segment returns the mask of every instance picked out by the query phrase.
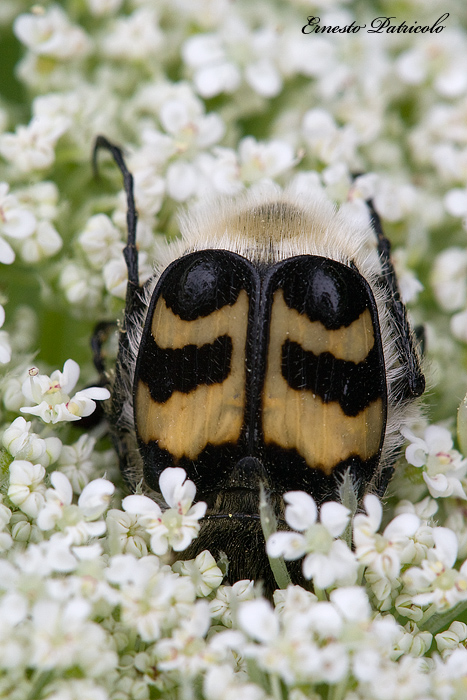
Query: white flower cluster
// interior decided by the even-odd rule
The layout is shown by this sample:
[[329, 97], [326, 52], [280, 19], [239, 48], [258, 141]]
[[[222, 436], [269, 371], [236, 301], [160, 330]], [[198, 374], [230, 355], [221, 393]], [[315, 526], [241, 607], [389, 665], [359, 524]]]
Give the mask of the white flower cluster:
[[160, 490], [165, 502], [171, 507], [163, 512], [159, 506], [151, 499], [142, 495], [132, 495], [125, 498], [122, 504], [125, 511], [134, 515], [138, 515], [140, 524], [150, 536], [150, 543], [151, 549], [155, 554], [165, 555], [170, 545], [176, 551], [183, 551], [197, 535], [200, 527], [199, 521], [206, 513], [206, 504], [202, 502], [192, 505], [196, 490], [194, 483], [186, 479], [186, 472], [180, 468], [173, 468], [164, 470], [159, 480]]
[[9, 185], [1, 181], [0, 186], [0, 263], [11, 264], [15, 259], [15, 250], [3, 236], [9, 238], [15, 247], [20, 253], [23, 260], [28, 263], [36, 263], [57, 253], [62, 248], [62, 240], [51, 222], [57, 215], [57, 209], [58, 191], [54, 183], [44, 182], [17, 190], [15, 194], [9, 192]]
[[408, 463], [423, 470], [423, 477], [432, 498], [454, 496], [461, 499], [467, 500], [467, 495], [465, 489], [467, 485], [467, 460], [457, 450], [453, 449], [453, 438], [447, 429], [436, 425], [426, 427], [424, 438], [418, 437], [409, 429], [403, 429], [403, 434], [411, 442], [406, 451], [406, 459]]
[[[5, 331], [0, 331], [0, 364], [6, 364], [10, 361], [11, 357], [11, 348], [8, 333]], [[3, 306], [0, 305], [0, 329], [3, 325], [5, 320], [5, 312]]]
[[285, 513], [286, 520], [289, 526], [299, 531], [298, 533], [290, 532], [276, 532], [268, 541], [267, 551], [270, 556], [275, 557], [283, 556], [291, 560], [300, 558], [306, 553], [303, 563], [303, 573], [306, 579], [313, 579], [315, 588], [319, 589], [332, 587], [336, 585], [349, 585], [355, 583], [357, 576], [357, 559], [343, 540], [337, 538], [342, 535], [349, 521], [350, 511], [341, 504], [334, 502], [323, 503], [320, 514], [320, 522], [317, 522], [317, 507], [312, 497], [303, 492], [290, 492], [284, 495], [284, 500], [288, 504]]
[[70, 399], [68, 393], [72, 391], [78, 380], [80, 371], [79, 365], [73, 360], [69, 359], [65, 362], [63, 372], [55, 370], [50, 377], [40, 374], [36, 367], [29, 369], [29, 377], [23, 382], [22, 391], [26, 399], [38, 405], [23, 407], [19, 409], [24, 413], [39, 416], [45, 423], [55, 423], [63, 421], [75, 421], [90, 415], [96, 408], [95, 400], [104, 400], [110, 398], [110, 393], [107, 389], [99, 387], [92, 387], [79, 391]]
[[[45, 700], [286, 700], [326, 697], [341, 700], [464, 700], [467, 671], [467, 523], [467, 402], [460, 406], [454, 440], [455, 412], [467, 388], [465, 353], [467, 338], [467, 73], [467, 21], [462, 3], [403, 0], [395, 5], [330, 0], [254, 3], [243, 0], [65, 0], [40, 4], [3, 0], [0, 4], [0, 41], [4, 70], [0, 87], [0, 679], [0, 698]], [[199, 532], [206, 505], [195, 500], [195, 487], [181, 468], [162, 473], [160, 488], [165, 505], [139, 493], [120, 499], [114, 453], [102, 442], [103, 424], [79, 428], [108, 390], [98, 387], [86, 348], [94, 323], [121, 315], [128, 277], [122, 253], [126, 237], [126, 201], [115, 166], [101, 153], [97, 179], [92, 174], [91, 149], [98, 133], [122, 145], [135, 182], [140, 282], [146, 281], [165, 255], [165, 239], [177, 236], [179, 210], [205, 199], [267, 185], [334, 200], [357, 221], [368, 222], [365, 200], [371, 199], [392, 242], [400, 288], [415, 325], [424, 324], [429, 419], [403, 428], [408, 443], [384, 504], [368, 495], [356, 515], [339, 502], [316, 505], [307, 493], [286, 494], [286, 518], [291, 530], [276, 532], [267, 543], [269, 556], [298, 561], [305, 584], [275, 591], [274, 607], [252, 580], [222, 585], [227, 564], [204, 551], [191, 561], [177, 560]], [[309, 15], [319, 16], [321, 27], [367, 26], [384, 12], [395, 16], [393, 25], [430, 26], [445, 12], [442, 31], [375, 33], [360, 31], [301, 33]], [[35, 367], [62, 367], [62, 371], [43, 373]], [[106, 358], [114, 353], [112, 337], [105, 347]], [[81, 368], [85, 389], [75, 392]]]
[[[315, 593], [322, 596], [321, 590], [352, 585], [357, 581], [357, 575], [364, 567], [367, 583], [382, 610], [395, 606], [400, 616], [419, 622], [434, 614], [435, 610], [449, 609], [460, 603], [467, 605], [467, 560], [456, 570], [455, 565], [458, 558], [458, 544], [456, 534], [448, 528], [431, 526], [414, 513], [406, 512], [398, 515], [379, 533], [383, 512], [381, 503], [376, 496], [366, 495], [364, 502], [366, 512], [355, 515], [352, 525], [353, 551], [342, 539], [337, 539], [344, 531], [349, 521], [350, 511], [335, 501], [321, 505], [320, 522], [317, 522], [317, 508], [311, 496], [302, 492], [290, 492], [283, 497], [287, 505], [285, 515], [288, 525], [300, 532], [277, 532], [270, 537], [267, 544], [268, 555], [275, 558], [282, 556], [287, 560], [303, 558], [302, 568], [305, 579], [312, 579]], [[424, 614], [421, 608], [428, 604], [432, 605], [430, 612]]]

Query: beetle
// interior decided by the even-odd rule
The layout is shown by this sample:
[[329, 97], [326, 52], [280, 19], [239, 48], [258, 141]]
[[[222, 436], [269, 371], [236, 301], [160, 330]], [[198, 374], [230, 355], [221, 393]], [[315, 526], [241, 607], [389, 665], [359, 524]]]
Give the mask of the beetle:
[[118, 357], [112, 378], [105, 370], [101, 355], [103, 325], [94, 339], [95, 363], [112, 394], [108, 411], [112, 435], [125, 479], [132, 488], [143, 479], [148, 492], [158, 499], [158, 479], [164, 468], [180, 466], [197, 487], [197, 498], [208, 503], [200, 534], [183, 556], [190, 559], [206, 548], [217, 558], [224, 552], [229, 562], [228, 580], [261, 579], [269, 591], [274, 588], [259, 516], [259, 490], [263, 486], [280, 527], [285, 527], [283, 493], [303, 489], [319, 503], [338, 498], [345, 474], [349, 477], [358, 503], [368, 491], [383, 496], [401, 446], [400, 428], [417, 412], [417, 400], [426, 388], [416, 341], [407, 319], [390, 256], [390, 246], [373, 206], [368, 202], [370, 225], [357, 224], [324, 199], [316, 201], [289, 193], [248, 194], [233, 201], [224, 199], [181, 218], [181, 241], [171, 244], [166, 262], [143, 286], [139, 285], [133, 181], [120, 148], [100, 135], [95, 144], [94, 165], [100, 148], [110, 152], [122, 173], [127, 197], [128, 240], [123, 253], [129, 273], [124, 318], [120, 328]]

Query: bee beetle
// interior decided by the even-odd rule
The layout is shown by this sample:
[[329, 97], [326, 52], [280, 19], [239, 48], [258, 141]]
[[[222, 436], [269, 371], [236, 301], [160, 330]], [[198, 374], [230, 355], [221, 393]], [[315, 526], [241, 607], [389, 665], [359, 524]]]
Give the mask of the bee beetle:
[[120, 330], [117, 363], [111, 382], [104, 371], [98, 337], [95, 343], [96, 362], [111, 388], [109, 419], [123, 474], [133, 488], [141, 479], [157, 499], [159, 475], [167, 467], [182, 466], [197, 488], [197, 499], [208, 503], [200, 534], [183, 556], [188, 559], [208, 548], [215, 557], [224, 552], [229, 560], [228, 580], [261, 579], [273, 589], [259, 514], [260, 483], [264, 486], [280, 527], [284, 527], [282, 494], [291, 490], [304, 490], [318, 502], [339, 498], [339, 487], [346, 473], [350, 476], [357, 502], [369, 491], [383, 496], [401, 445], [400, 428], [409, 419], [425, 386], [415, 342], [399, 292], [389, 249], [378, 218], [370, 203], [370, 226], [360, 226], [325, 200], [313, 201], [291, 194], [247, 195], [233, 201], [223, 201], [181, 219], [181, 241], [171, 244], [165, 265], [143, 286], [139, 286], [133, 182], [119, 147], [98, 136], [93, 156], [103, 147], [112, 154], [123, 175], [128, 204], [128, 241], [123, 253], [129, 273], [124, 320]]

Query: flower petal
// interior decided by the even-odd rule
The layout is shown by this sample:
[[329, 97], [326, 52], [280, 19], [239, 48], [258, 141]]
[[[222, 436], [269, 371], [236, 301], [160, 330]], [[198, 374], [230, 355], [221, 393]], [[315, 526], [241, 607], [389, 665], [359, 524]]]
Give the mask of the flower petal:
[[318, 512], [316, 504], [313, 498], [307, 493], [300, 491], [287, 492], [284, 496], [284, 501], [289, 504], [286, 508], [285, 516], [288, 524], [296, 530], [303, 531], [316, 522]]
[[122, 506], [125, 511], [132, 514], [141, 515], [149, 515], [156, 518], [161, 516], [162, 512], [161, 509], [156, 502], [144, 495], [131, 495], [124, 498], [122, 502]]
[[70, 394], [77, 382], [79, 378], [80, 372], [80, 368], [78, 363], [71, 359], [68, 359], [64, 365], [61, 386], [62, 391], [68, 394]]
[[94, 520], [101, 516], [108, 506], [111, 498], [115, 490], [114, 484], [104, 478], [99, 478], [92, 481], [85, 486], [78, 500], [78, 506], [88, 520]]
[[239, 606], [238, 615], [238, 621], [243, 630], [253, 638], [261, 642], [270, 642], [278, 636], [279, 630], [279, 622], [270, 603], [263, 599], [251, 601], [246, 601]]
[[306, 550], [305, 539], [302, 535], [296, 532], [276, 532], [268, 538], [267, 545], [267, 551], [268, 555], [274, 558], [278, 558], [282, 556], [289, 560], [295, 560], [303, 556]]
[[349, 509], [337, 502], [331, 501], [323, 504], [320, 509], [320, 521], [333, 536], [336, 537], [340, 536], [345, 529], [349, 521], [350, 513]]

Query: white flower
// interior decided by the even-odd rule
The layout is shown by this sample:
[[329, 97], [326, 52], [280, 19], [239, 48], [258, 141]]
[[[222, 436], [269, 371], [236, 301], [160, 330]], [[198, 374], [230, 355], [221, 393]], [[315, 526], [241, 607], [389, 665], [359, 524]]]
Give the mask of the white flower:
[[398, 641], [395, 649], [395, 653], [401, 656], [407, 654], [416, 657], [420, 657], [425, 655], [431, 647], [433, 639], [433, 635], [426, 631], [419, 632], [415, 624], [409, 622], [405, 627], [405, 632]]
[[158, 25], [157, 14], [154, 7], [143, 7], [135, 10], [132, 14], [116, 19], [111, 27], [107, 31], [101, 43], [101, 48], [107, 56], [121, 60], [139, 61], [150, 59], [159, 53], [163, 43], [163, 34]]
[[199, 94], [206, 98], [212, 97], [222, 92], [234, 92], [241, 84], [242, 70], [246, 81], [256, 93], [265, 97], [273, 97], [280, 92], [282, 85], [282, 78], [276, 64], [278, 53], [277, 32], [271, 28], [263, 27], [251, 33], [238, 16], [235, 20], [226, 21], [218, 34], [199, 34], [188, 39], [182, 48], [184, 61], [194, 70], [194, 83]]
[[[333, 605], [327, 602], [313, 604], [305, 614], [301, 611], [283, 618], [282, 624], [273, 608], [263, 598], [241, 604], [238, 611], [238, 621], [241, 628], [257, 643], [244, 645], [245, 656], [254, 658], [260, 667], [267, 672], [278, 675], [288, 684], [306, 683], [306, 681], [336, 683], [346, 675], [349, 663], [345, 647], [332, 639], [333, 628], [338, 634], [342, 626], [339, 622], [339, 615]], [[318, 644], [325, 640], [325, 644]]]
[[49, 540], [42, 541], [37, 544], [29, 543], [28, 547], [16, 558], [16, 562], [23, 573], [37, 577], [44, 578], [49, 576], [53, 572], [59, 572], [61, 573], [74, 571], [77, 568], [78, 562], [76, 558], [72, 553], [70, 549], [70, 543], [65, 539], [61, 533], [54, 533]]
[[[56, 219], [58, 215], [58, 209], [59, 193], [57, 185], [53, 182], [49, 181], [41, 181], [16, 191], [17, 198], [22, 204], [34, 213], [38, 220], [45, 220], [50, 221]], [[35, 111], [39, 108], [39, 104], [36, 100], [34, 104]]]
[[132, 495], [125, 498], [121, 504], [127, 512], [139, 515], [139, 522], [151, 536], [151, 548], [154, 553], [160, 555], [166, 554], [170, 545], [175, 551], [184, 551], [199, 532], [200, 525], [198, 521], [204, 516], [207, 505], [203, 502], [192, 504], [196, 491], [194, 483], [186, 478], [186, 471], [180, 468], [168, 468], [163, 471], [159, 479], [160, 489], [165, 501], [170, 507], [163, 512], [155, 502], [146, 496], [138, 495]]
[[225, 128], [221, 117], [215, 113], [205, 114], [205, 108], [203, 102], [196, 97], [189, 86], [185, 82], [174, 86], [162, 85], [158, 91], [158, 100], [161, 104], [156, 107], [161, 125], [168, 134], [172, 135], [177, 153], [184, 154], [206, 148], [218, 142], [224, 134]]
[[11, 511], [3, 502], [3, 497], [1, 497], [0, 504], [0, 530], [3, 530], [10, 521], [12, 515]]
[[[15, 308], [13, 332], [10, 337], [13, 353], [20, 351], [26, 353], [37, 343], [38, 323], [38, 318], [35, 311], [29, 306], [21, 305]], [[18, 381], [19, 387], [18, 397], [20, 400], [13, 410], [18, 411], [20, 406], [24, 404], [24, 398], [21, 391], [21, 384], [16, 371], [5, 380], [5, 392], [4, 396], [5, 408], [7, 405], [6, 394], [10, 392], [10, 386]]]
[[[467, 653], [466, 648], [462, 648], [455, 649], [452, 653], [442, 660], [438, 657], [434, 658], [436, 673], [436, 678], [439, 683], [441, 688], [446, 687], [450, 690], [455, 682], [456, 687], [462, 689], [462, 685], [467, 674]], [[461, 697], [462, 690], [459, 692]]]
[[399, 288], [403, 302], [407, 304], [408, 303], [416, 300], [418, 295], [424, 288], [420, 281], [416, 277], [413, 271], [409, 269], [408, 265], [409, 253], [405, 249], [399, 248], [392, 252], [392, 259], [396, 270]]
[[41, 599], [32, 608], [31, 631], [32, 654], [30, 661], [33, 666], [43, 670], [80, 668], [89, 676], [107, 673], [114, 669], [117, 662], [117, 656], [103, 628], [89, 620], [91, 609], [90, 603], [82, 598], [76, 598], [62, 604], [57, 601]]
[[[103, 274], [106, 289], [111, 295], [125, 300], [128, 280], [128, 271], [122, 255], [116, 259], [111, 260], [104, 265]], [[151, 269], [147, 263], [147, 252], [139, 252], [139, 279], [142, 284], [149, 278], [152, 273]]]
[[460, 309], [465, 306], [467, 295], [467, 253], [464, 248], [450, 247], [445, 250], [437, 256], [434, 263], [431, 281], [436, 298], [441, 307], [447, 311], [454, 311]]
[[232, 669], [233, 668], [225, 663], [220, 665], [212, 665], [207, 668], [203, 678], [203, 690], [207, 700], [234, 700], [241, 697], [244, 700], [265, 700], [266, 696], [264, 690], [254, 683], [244, 682], [242, 677]]
[[0, 202], [0, 206], [3, 210], [3, 232], [15, 238], [15, 245], [19, 250], [22, 257], [26, 262], [37, 262], [42, 259], [54, 255], [62, 246], [62, 239], [49, 221], [57, 216], [58, 190], [52, 182], [43, 182], [18, 190], [15, 196], [6, 194], [5, 185], [0, 183], [0, 201], [3, 196], [3, 203]]
[[270, 604], [266, 600], [258, 599], [259, 600], [244, 602], [239, 606], [238, 615], [239, 624], [244, 631], [252, 638], [260, 642], [269, 642], [277, 637], [279, 633], [279, 620]]
[[68, 679], [66, 680], [60, 679], [47, 688], [46, 700], [82, 700], [84, 697], [87, 700], [109, 700], [109, 696], [107, 690], [93, 680], [89, 679]]
[[28, 263], [36, 263], [46, 258], [52, 257], [62, 248], [63, 242], [59, 234], [49, 221], [40, 221], [37, 225], [36, 229], [33, 235], [27, 238], [19, 244], [20, 253], [23, 260]]
[[33, 518], [37, 516], [45, 500], [45, 485], [43, 481], [45, 474], [45, 468], [40, 464], [33, 465], [31, 462], [24, 460], [14, 460], [10, 465], [10, 483], [8, 491], [8, 496], [12, 502], [20, 508], [27, 515]]
[[426, 558], [427, 552], [433, 545], [433, 528], [427, 523], [432, 521], [433, 516], [438, 510], [438, 502], [428, 496], [418, 503], [412, 503], [408, 501], [400, 501], [396, 509], [396, 515], [404, 513], [412, 513], [421, 519], [421, 524], [412, 537], [413, 543], [413, 549], [407, 550], [408, 555], [410, 550], [410, 563], [417, 565]]
[[109, 480], [102, 478], [97, 478], [86, 485], [79, 497], [78, 501], [78, 505], [86, 520], [95, 520], [101, 516], [108, 507], [112, 496], [115, 490], [115, 486]]
[[5, 447], [15, 459], [37, 462], [46, 467], [57, 460], [61, 452], [62, 444], [59, 438], [55, 437], [50, 437], [43, 439], [34, 433], [30, 433], [31, 423], [26, 421], [23, 417], [18, 417], [5, 431], [2, 438], [2, 442]]
[[70, 482], [65, 475], [59, 472], [52, 472], [50, 480], [54, 488], [47, 489], [45, 496], [45, 503], [38, 516], [37, 521], [38, 526], [43, 530], [49, 530], [53, 529], [58, 521], [62, 518], [63, 514], [64, 508], [71, 505], [73, 493]]
[[[21, 207], [16, 197], [12, 194], [8, 194], [9, 186], [5, 183], [0, 183], [0, 233], [9, 237], [21, 240], [30, 236], [34, 232], [36, 225], [36, 219], [32, 213]], [[15, 258], [15, 254], [8, 242], [3, 239], [0, 234], [0, 262], [7, 264], [11, 264]]]
[[[178, 151], [176, 141], [170, 136], [150, 126], [148, 126], [143, 129], [141, 136], [142, 148], [132, 155], [132, 167], [134, 171], [134, 175], [141, 171], [147, 171], [151, 172], [154, 178], [167, 163]], [[153, 99], [153, 92], [143, 89], [138, 96], [138, 105], [141, 100], [141, 109], [145, 111], [150, 106]], [[160, 102], [158, 92], [155, 100], [154, 111], [157, 113], [160, 108]], [[159, 195], [161, 194], [159, 181], [158, 186]], [[161, 181], [163, 186], [163, 178], [158, 177]], [[181, 153], [185, 150], [182, 145]]]
[[[33, 118], [30, 124], [37, 120], [42, 124], [42, 128], [51, 139], [56, 140], [72, 125], [76, 119], [80, 117], [80, 102], [81, 96], [71, 93], [51, 93], [36, 96], [33, 102]], [[48, 215], [44, 218], [51, 218]], [[90, 93], [85, 93], [86, 97]]]
[[453, 449], [453, 440], [448, 430], [440, 426], [431, 425], [425, 430], [424, 439], [418, 437], [407, 428], [402, 429], [402, 433], [411, 443], [406, 449], [406, 460], [415, 467], [423, 467], [423, 477], [432, 498], [456, 496], [463, 499], [467, 499], [462, 481], [467, 473], [467, 460], [457, 451]]
[[29, 372], [29, 379], [26, 379], [22, 386], [23, 393], [27, 400], [36, 402], [37, 406], [24, 407], [19, 409], [24, 413], [40, 416], [45, 423], [56, 423], [62, 421], [75, 421], [92, 413], [97, 408], [94, 400], [104, 400], [110, 397], [110, 393], [107, 389], [99, 387], [93, 387], [77, 392], [71, 399], [69, 394], [77, 383], [80, 372], [79, 364], [69, 358], [64, 365], [63, 372], [56, 370], [49, 376], [39, 374], [37, 369], [33, 368]]
[[379, 177], [376, 173], [370, 172], [359, 176], [354, 179], [349, 194], [349, 199], [357, 198], [366, 201], [373, 198], [375, 194], [379, 180]]
[[124, 259], [120, 256], [119, 258], [111, 260], [105, 264], [103, 274], [106, 290], [112, 295], [121, 299], [125, 299], [128, 280], [128, 272]]
[[212, 591], [220, 586], [224, 577], [223, 573], [216, 564], [214, 557], [206, 549], [193, 560], [175, 562], [172, 567], [174, 571], [182, 575], [190, 577], [194, 585], [197, 596], [208, 596]]
[[[12, 537], [9, 533], [5, 531], [12, 518], [12, 511], [2, 502], [4, 497], [0, 497], [0, 552], [4, 552], [12, 547], [13, 541]], [[1, 614], [0, 617], [1, 620]]]
[[385, 657], [384, 649], [378, 649], [376, 638], [373, 645], [377, 648], [377, 653], [371, 653], [371, 649], [365, 650], [366, 653], [358, 654], [353, 666], [355, 674], [359, 680], [359, 686], [365, 688], [366, 697], [376, 700], [387, 700], [394, 698], [429, 697], [431, 689], [429, 680], [423, 660], [414, 658], [408, 655], [401, 658], [397, 664]]
[[207, 601], [198, 600], [192, 608], [190, 616], [186, 619], [181, 620], [181, 624], [173, 631], [172, 635], [157, 642], [155, 649], [155, 654], [158, 661], [158, 667], [163, 671], [179, 671], [184, 677], [193, 678], [206, 669], [212, 661], [212, 654], [208, 653], [204, 638], [210, 626], [209, 606]]
[[306, 579], [313, 579], [316, 588], [327, 588], [337, 584], [351, 584], [355, 582], [357, 573], [357, 560], [344, 541], [335, 539], [343, 533], [348, 523], [350, 511], [341, 504], [334, 502], [323, 503], [320, 512], [320, 522], [317, 522], [317, 507], [312, 497], [303, 492], [290, 492], [284, 495], [284, 499], [288, 504], [285, 515], [287, 523], [304, 534], [296, 532], [277, 532], [268, 539], [267, 550], [269, 556], [276, 557], [284, 556], [288, 560], [298, 559], [306, 554], [303, 563], [303, 573]]
[[[449, 508], [449, 516], [442, 522], [443, 526], [447, 527], [453, 531], [456, 535], [458, 540], [458, 557], [461, 561], [467, 558], [467, 533], [465, 525], [463, 509], [458, 508], [455, 500]], [[420, 559], [413, 563], [419, 565], [422, 559]], [[429, 546], [433, 546], [432, 541]]]
[[28, 126], [19, 125], [15, 133], [7, 133], [0, 135], [0, 153], [20, 171], [25, 173], [35, 170], [42, 170], [50, 167], [55, 159], [55, 146], [58, 140], [70, 125], [71, 121], [62, 115], [51, 117], [43, 115], [33, 117]]
[[314, 199], [318, 200], [326, 197], [323, 187], [320, 175], [315, 171], [302, 171], [293, 176], [288, 186], [291, 192], [300, 196], [306, 195], [308, 196], [312, 195]]
[[298, 614], [303, 614], [307, 613], [318, 599], [315, 594], [302, 588], [301, 586], [289, 584], [286, 589], [278, 589], [274, 591], [273, 598], [276, 610], [282, 619], [293, 617]]
[[96, 439], [87, 434], [81, 436], [76, 443], [69, 445], [63, 445], [58, 462], [57, 467], [67, 476], [71, 483], [75, 493], [80, 494], [84, 488], [89, 482], [94, 470], [93, 453]]
[[106, 519], [108, 534], [108, 540], [109, 550], [111, 555], [122, 554], [130, 554], [136, 557], [146, 556], [148, 552], [149, 536], [147, 532], [139, 523], [138, 516], [123, 512], [120, 510], [112, 509], [108, 511]]
[[[164, 201], [164, 197], [166, 190], [166, 180], [158, 173], [158, 165], [154, 164], [154, 149], [159, 149], [159, 143], [149, 143], [156, 140], [149, 138], [147, 129], [145, 133], [146, 144], [134, 160], [134, 167], [133, 174], [135, 186], [135, 196], [139, 217], [137, 229], [137, 237], [142, 248], [149, 247], [154, 243], [153, 233], [154, 217], [160, 210]], [[115, 213], [113, 218], [116, 223], [121, 226], [126, 222], [126, 201], [120, 196], [118, 209]], [[144, 254], [140, 253], [140, 272], [145, 279], [152, 274], [152, 270], [146, 272], [144, 267], [147, 262]]]
[[114, 14], [118, 12], [123, 3], [123, 0], [87, 0], [87, 3], [92, 14], [96, 16], [100, 16], [108, 14]]
[[283, 73], [288, 76], [292, 76], [298, 73], [309, 77], [320, 76], [326, 76], [330, 74], [335, 62], [335, 45], [327, 38], [318, 34], [313, 35], [313, 40], [311, 43], [306, 36], [302, 34], [297, 34], [293, 29], [285, 32], [279, 53], [278, 58]]
[[381, 503], [375, 495], [367, 495], [364, 500], [366, 514], [358, 514], [354, 517], [353, 528], [353, 534], [356, 556], [359, 562], [367, 566], [380, 577], [394, 580], [399, 574], [402, 564], [412, 560], [413, 550], [413, 543], [412, 538], [421, 523], [419, 519], [415, 514], [407, 513], [396, 516], [385, 529], [382, 535], [378, 534], [383, 512]]
[[[441, 143], [432, 143], [433, 133], [427, 133], [423, 127], [419, 133], [420, 143], [415, 145], [419, 148], [426, 148], [428, 140], [431, 150], [431, 161], [435, 167], [438, 175], [449, 182], [456, 183], [462, 180], [465, 171], [466, 151], [459, 150], [454, 142], [442, 140]], [[462, 117], [457, 109], [452, 110], [445, 105], [431, 109], [428, 127], [428, 132], [434, 131], [437, 136], [445, 129], [452, 132], [456, 130], [456, 121], [460, 118], [462, 122]], [[458, 217], [463, 215], [465, 200], [463, 192], [459, 187], [448, 191], [442, 200], [437, 202], [437, 207], [432, 210], [437, 213], [438, 222], [443, 214], [443, 209], [452, 215]]]
[[450, 328], [453, 336], [458, 340], [465, 343], [467, 342], [467, 311], [463, 311], [453, 315], [450, 322]]
[[221, 38], [213, 34], [198, 35], [188, 38], [183, 48], [183, 59], [195, 70], [194, 83], [199, 94], [205, 98], [212, 97], [222, 92], [232, 92], [237, 89], [241, 79], [240, 73], [237, 67], [228, 60], [223, 48]]
[[224, 194], [233, 195], [241, 191], [243, 187], [241, 179], [241, 168], [236, 153], [231, 149], [216, 147], [213, 150], [213, 155], [205, 153], [199, 155], [196, 159], [196, 166], [209, 184], [217, 193]]
[[467, 601], [467, 561], [463, 563], [459, 571], [453, 568], [457, 558], [458, 544], [456, 534], [447, 528], [438, 527], [433, 530], [435, 547], [428, 551], [426, 559], [421, 562], [421, 567], [412, 567], [404, 573], [403, 580], [416, 605], [422, 605], [435, 604], [438, 609], [443, 610], [454, 606], [460, 601]]
[[252, 137], [246, 137], [240, 141], [238, 152], [239, 156], [241, 179], [245, 182], [254, 182], [262, 178], [273, 178], [292, 168], [295, 162], [293, 149], [286, 141], [276, 140], [272, 140], [268, 142], [259, 142]]
[[12, 591], [3, 595], [0, 601], [0, 617], [2, 625], [7, 625], [12, 627], [22, 622], [28, 614], [28, 606], [25, 597], [18, 592]]
[[33, 14], [22, 14], [17, 17], [14, 23], [14, 31], [19, 40], [36, 54], [54, 57], [60, 60], [66, 60], [85, 55], [90, 47], [90, 42], [84, 31], [79, 27], [71, 25], [66, 14], [59, 6], [55, 5], [43, 13]]
[[[11, 347], [8, 333], [5, 331], [0, 331], [0, 364], [6, 364], [10, 361], [11, 357]], [[5, 313], [4, 309], [2, 305], [0, 305], [0, 329], [3, 325], [5, 320]]]
[[396, 69], [401, 80], [409, 85], [418, 86], [429, 77], [432, 81], [435, 90], [444, 97], [452, 98], [465, 94], [467, 90], [467, 79], [461, 67], [463, 61], [467, 59], [467, 49], [463, 35], [459, 32], [451, 28], [439, 34], [434, 33], [427, 36], [427, 41], [416, 45], [400, 55], [396, 63]]
[[68, 302], [86, 307], [93, 308], [97, 306], [101, 302], [103, 285], [101, 274], [94, 274], [88, 269], [74, 262], [64, 265], [61, 272], [59, 282], [60, 286], [63, 291]]
[[122, 241], [120, 232], [105, 214], [97, 214], [89, 219], [84, 229], [77, 239], [93, 268], [100, 270], [106, 263], [113, 259], [121, 256], [124, 245]]
[[402, 182], [393, 181], [386, 178], [380, 177], [376, 184], [376, 191], [374, 199], [374, 206], [380, 216], [389, 221], [399, 221], [408, 216], [415, 209], [417, 202], [417, 192], [413, 185]]
[[310, 148], [314, 157], [327, 164], [339, 161], [352, 162], [357, 142], [357, 136], [352, 125], [338, 128], [331, 114], [326, 110], [319, 108], [310, 109], [304, 116], [302, 128], [304, 137], [306, 142]]
[[137, 559], [130, 554], [113, 556], [106, 571], [106, 579], [118, 588], [122, 619], [131, 629], [136, 628], [144, 641], [151, 641], [160, 638], [162, 628], [172, 628], [178, 621], [180, 616], [195, 599], [194, 587], [188, 577], [180, 577], [171, 571], [170, 567], [162, 567], [158, 558], [150, 555]]
[[467, 190], [465, 189], [455, 188], [449, 191], [448, 191], [444, 198], [444, 205], [446, 209], [452, 216], [463, 217], [467, 216]]
[[282, 77], [277, 67], [276, 63], [279, 57], [278, 32], [271, 27], [264, 27], [264, 26], [253, 32], [250, 41], [250, 45], [252, 54], [252, 60], [245, 68], [245, 77], [246, 81], [253, 89], [258, 94], [267, 98], [276, 96], [282, 90]]
[[67, 542], [77, 545], [83, 545], [92, 537], [99, 537], [105, 533], [106, 528], [104, 520], [98, 520], [107, 508], [111, 497], [115, 489], [114, 485], [104, 479], [97, 479], [89, 483], [83, 490], [79, 498], [77, 507], [72, 504], [73, 494], [72, 487], [67, 477], [61, 472], [56, 471], [51, 474], [50, 478], [53, 488], [48, 488], [45, 494], [45, 503], [37, 518], [37, 525], [44, 531], [55, 529], [60, 530], [64, 533]]
[[255, 595], [254, 581], [250, 580], [240, 580], [231, 585], [220, 586], [216, 592], [216, 596], [210, 603], [210, 608], [212, 617], [220, 620], [225, 627], [231, 627], [236, 616], [238, 605], [241, 602], [254, 599]]
[[333, 590], [330, 594], [330, 600], [345, 620], [352, 622], [363, 623], [370, 618], [371, 610], [367, 594], [365, 590], [356, 586], [354, 587], [343, 587]]
[[454, 621], [450, 626], [448, 630], [442, 631], [435, 636], [436, 644], [438, 649], [441, 653], [446, 650], [450, 650], [454, 649], [467, 639], [467, 625], [460, 621]]
[[[351, 189], [349, 168], [343, 163], [339, 161], [329, 165], [322, 171], [321, 176], [328, 200], [342, 200], [347, 196], [348, 198]], [[363, 211], [362, 202], [358, 202], [356, 196], [353, 200], [343, 202], [340, 210], [348, 216], [353, 223], [359, 221], [365, 228], [368, 224], [368, 212]]]
[[177, 161], [169, 166], [167, 170], [167, 192], [173, 199], [180, 202], [185, 201], [195, 194], [197, 190], [199, 174], [193, 165], [181, 161]]

